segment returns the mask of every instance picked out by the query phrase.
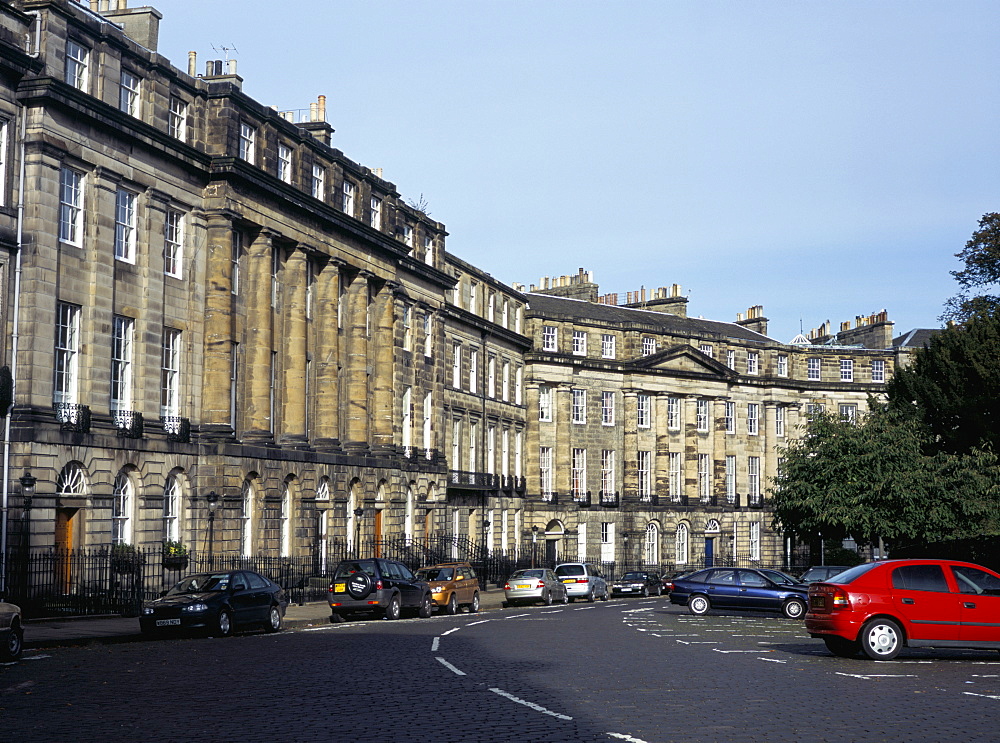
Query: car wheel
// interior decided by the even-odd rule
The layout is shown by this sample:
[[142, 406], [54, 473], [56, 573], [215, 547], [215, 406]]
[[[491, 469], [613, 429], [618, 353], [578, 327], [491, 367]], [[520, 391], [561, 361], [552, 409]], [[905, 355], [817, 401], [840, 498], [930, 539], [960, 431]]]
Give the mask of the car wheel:
[[852, 641], [839, 636], [824, 636], [824, 641], [827, 648], [831, 653], [839, 657], [846, 658], [855, 658], [860, 650], [860, 644], [856, 641]]
[[11, 627], [6, 640], [0, 648], [0, 659], [7, 661], [15, 661], [19, 659], [23, 650], [23, 631], [18, 623]]
[[266, 628], [268, 632], [278, 632], [282, 627], [282, 613], [280, 607], [277, 605], [271, 605], [269, 612], [269, 618]]
[[868, 657], [874, 660], [890, 660], [896, 657], [903, 646], [903, 635], [899, 626], [894, 620], [883, 618], [876, 618], [869, 621], [863, 626], [859, 637], [862, 649]]
[[232, 635], [233, 631], [233, 626], [231, 613], [227, 609], [223, 609], [218, 615], [216, 623], [216, 628], [217, 634], [221, 637], [228, 637]]
[[595, 602], [596, 598], [593, 588], [592, 590], [592, 587], [587, 595], [586, 600], [590, 603], [591, 603]]
[[335, 624], [338, 623], [342, 623], [346, 621], [346, 616], [342, 613], [336, 612], [332, 612], [330, 618], [330, 622]]
[[384, 617], [389, 620], [396, 620], [400, 618], [401, 610], [401, 603], [399, 595], [393, 595], [384, 611]]
[[642, 598], [648, 598], [650, 594], [648, 588], [644, 587], [641, 594]]
[[472, 603], [468, 607], [470, 613], [478, 613], [480, 606], [480, 596], [479, 592], [475, 592], [474, 594]]
[[566, 606], [570, 601], [570, 597], [569, 599], [568, 593], [564, 592], [562, 603]]
[[430, 618], [434, 611], [434, 606], [430, 594], [425, 594], [421, 602], [418, 612], [418, 616], [421, 618]]
[[610, 592], [609, 590], [606, 586], [605, 589], [604, 593], [602, 597], [602, 601], [608, 601], [610, 598]]
[[804, 616], [807, 607], [803, 601], [799, 599], [790, 599], [782, 605], [782, 612], [784, 616], [790, 619], [800, 619]]
[[711, 608], [711, 604], [707, 596], [701, 595], [695, 595], [690, 598], [688, 602], [688, 608], [690, 613], [699, 616], [707, 614]]
[[458, 608], [456, 595], [453, 592], [450, 597], [448, 602], [445, 607], [445, 612], [449, 615], [456, 615]]
[[551, 591], [545, 593], [543, 600], [543, 604], [547, 606], [551, 606], [553, 602]]

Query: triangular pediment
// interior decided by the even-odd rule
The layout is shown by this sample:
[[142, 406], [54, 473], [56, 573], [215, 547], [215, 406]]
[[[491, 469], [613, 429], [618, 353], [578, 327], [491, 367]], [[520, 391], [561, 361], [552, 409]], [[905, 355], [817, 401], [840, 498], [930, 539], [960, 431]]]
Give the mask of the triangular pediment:
[[731, 377], [736, 374], [733, 370], [689, 345], [679, 344], [637, 360], [633, 365], [638, 369], [652, 369], [690, 374], [709, 374], [714, 376]]

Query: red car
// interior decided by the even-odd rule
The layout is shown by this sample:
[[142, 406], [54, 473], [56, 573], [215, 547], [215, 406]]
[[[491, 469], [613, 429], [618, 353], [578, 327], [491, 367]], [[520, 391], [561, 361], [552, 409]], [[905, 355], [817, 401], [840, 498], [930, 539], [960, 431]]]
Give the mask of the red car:
[[822, 638], [831, 652], [842, 657], [854, 657], [861, 651], [874, 660], [891, 660], [905, 647], [949, 647], [1000, 650], [1000, 575], [984, 567], [969, 563], [947, 560], [908, 559], [868, 563], [854, 567], [836, 576], [835, 581], [815, 583], [808, 588], [809, 608], [805, 618], [806, 629], [813, 638]]

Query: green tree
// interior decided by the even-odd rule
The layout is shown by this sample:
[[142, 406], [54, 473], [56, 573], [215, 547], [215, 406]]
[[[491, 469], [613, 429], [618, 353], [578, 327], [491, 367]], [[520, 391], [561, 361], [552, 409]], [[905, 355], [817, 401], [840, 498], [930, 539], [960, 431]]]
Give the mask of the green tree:
[[972, 236], [962, 251], [955, 255], [965, 263], [965, 269], [951, 272], [961, 286], [958, 294], [948, 300], [941, 319], [963, 322], [975, 314], [996, 312], [1000, 307], [1000, 296], [989, 293], [972, 294], [976, 290], [996, 290], [1000, 285], [1000, 213], [987, 213], [979, 220], [979, 228]]
[[918, 417], [873, 401], [872, 412], [855, 424], [829, 414], [818, 414], [808, 425], [805, 437], [788, 445], [780, 455], [784, 457], [783, 469], [772, 488], [776, 527], [794, 532], [798, 537], [852, 538], [865, 543], [876, 543], [880, 537], [894, 545], [959, 538], [975, 534], [995, 533], [1000, 526], [997, 456], [977, 449], [961, 456], [927, 452], [927, 435]]
[[982, 447], [1000, 453], [1000, 308], [996, 312], [972, 315], [961, 325], [950, 326], [932, 338], [926, 348], [917, 351], [910, 365], [897, 371], [887, 387], [889, 406], [900, 414], [912, 413], [928, 432], [925, 448], [927, 452], [969, 453]]

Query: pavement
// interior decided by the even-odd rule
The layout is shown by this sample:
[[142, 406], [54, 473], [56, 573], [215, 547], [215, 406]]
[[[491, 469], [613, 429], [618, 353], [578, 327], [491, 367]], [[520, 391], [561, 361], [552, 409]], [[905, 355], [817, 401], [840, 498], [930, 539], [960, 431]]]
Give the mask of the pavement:
[[[112, 615], [86, 617], [30, 620], [25, 620], [24, 645], [25, 649], [54, 647], [96, 643], [115, 643], [140, 641], [150, 639], [141, 633], [138, 618]], [[287, 607], [284, 619], [284, 628], [305, 627], [330, 624], [330, 606], [325, 602], [311, 602], [299, 605], [291, 604]], [[497, 611], [503, 608], [504, 590], [495, 589], [480, 593], [480, 611]]]

